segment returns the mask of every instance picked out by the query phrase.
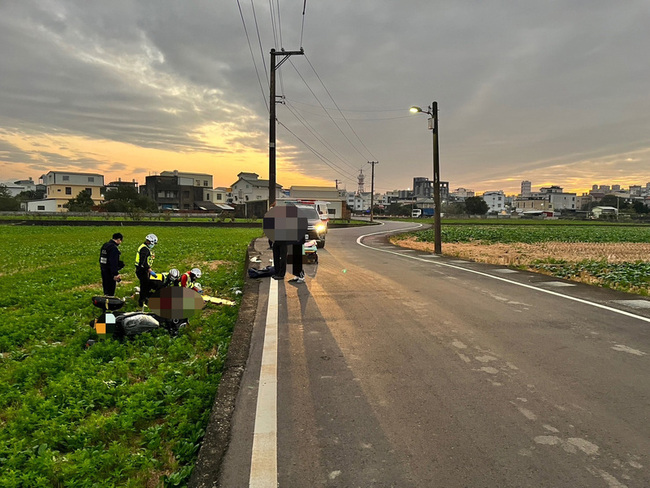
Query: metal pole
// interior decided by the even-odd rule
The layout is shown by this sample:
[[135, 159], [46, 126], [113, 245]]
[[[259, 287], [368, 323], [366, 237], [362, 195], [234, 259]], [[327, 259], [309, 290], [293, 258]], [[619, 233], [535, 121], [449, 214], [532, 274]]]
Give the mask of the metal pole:
[[438, 113], [437, 102], [432, 102], [431, 111], [433, 122], [432, 132], [433, 136], [433, 170], [434, 192], [434, 204], [435, 208], [434, 221], [434, 233], [435, 237], [434, 250], [434, 254], [442, 254], [441, 243], [441, 212], [440, 189], [439, 157], [438, 136]]
[[371, 196], [370, 217], [370, 221], [373, 222], [374, 220], [374, 166], [379, 163], [376, 161], [370, 161], [369, 164], [371, 164], [372, 168], [371, 175]]

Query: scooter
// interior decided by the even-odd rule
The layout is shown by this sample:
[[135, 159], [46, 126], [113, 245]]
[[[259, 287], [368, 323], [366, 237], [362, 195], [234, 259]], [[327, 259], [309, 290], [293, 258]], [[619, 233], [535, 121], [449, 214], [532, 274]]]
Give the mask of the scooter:
[[92, 301], [93, 305], [103, 311], [102, 315], [90, 322], [90, 326], [96, 330], [100, 340], [105, 339], [107, 335], [111, 334], [115, 338], [121, 340], [125, 338], [131, 338], [142, 333], [147, 332], [163, 327], [173, 337], [177, 336], [181, 328], [186, 326], [189, 322], [187, 319], [166, 319], [152, 313], [146, 312], [139, 312], [113, 313], [122, 308], [126, 302], [125, 298], [98, 296], [93, 296]]

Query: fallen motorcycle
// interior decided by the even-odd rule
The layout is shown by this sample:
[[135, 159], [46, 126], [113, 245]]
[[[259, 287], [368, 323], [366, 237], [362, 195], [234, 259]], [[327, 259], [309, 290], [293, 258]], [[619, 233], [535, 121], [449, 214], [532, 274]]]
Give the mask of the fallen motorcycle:
[[97, 333], [100, 341], [110, 335], [117, 339], [131, 338], [145, 332], [149, 332], [162, 327], [172, 336], [177, 336], [181, 328], [186, 326], [189, 322], [187, 318], [176, 318], [168, 319], [149, 312], [115, 312], [123, 307], [126, 302], [124, 298], [101, 296], [92, 296], [93, 305], [103, 311], [101, 316], [91, 321], [90, 325]]

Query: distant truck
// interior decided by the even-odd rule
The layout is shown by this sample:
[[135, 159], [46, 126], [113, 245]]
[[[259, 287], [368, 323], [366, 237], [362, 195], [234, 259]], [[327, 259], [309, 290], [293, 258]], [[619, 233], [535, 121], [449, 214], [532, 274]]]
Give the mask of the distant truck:
[[423, 209], [414, 209], [413, 208], [411, 217], [413, 218], [428, 217], [434, 217], [435, 213], [435, 209], [431, 208], [425, 208]]

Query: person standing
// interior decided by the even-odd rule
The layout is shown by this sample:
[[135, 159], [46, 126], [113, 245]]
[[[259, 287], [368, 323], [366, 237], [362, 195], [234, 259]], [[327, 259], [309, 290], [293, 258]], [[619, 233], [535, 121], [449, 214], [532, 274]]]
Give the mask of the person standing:
[[119, 232], [113, 234], [112, 239], [107, 242], [101, 247], [99, 260], [102, 280], [103, 291], [105, 296], [114, 296], [116, 288], [117, 282], [121, 281], [121, 277], [119, 271], [123, 268], [124, 264], [120, 259], [121, 252], [118, 247], [123, 242], [123, 235]]
[[154, 257], [152, 253], [153, 248], [159, 240], [155, 234], [148, 234], [145, 238], [144, 243], [140, 245], [137, 251], [135, 261], [135, 271], [140, 283], [139, 306], [143, 307], [145, 303], [147, 303], [149, 294], [151, 289], [150, 278], [151, 273], [153, 273], [152, 266]]

